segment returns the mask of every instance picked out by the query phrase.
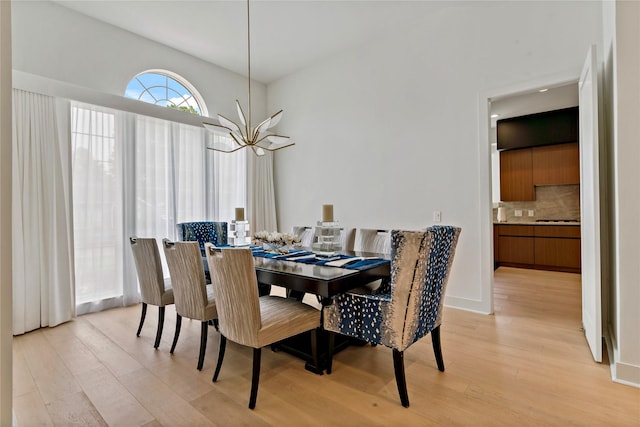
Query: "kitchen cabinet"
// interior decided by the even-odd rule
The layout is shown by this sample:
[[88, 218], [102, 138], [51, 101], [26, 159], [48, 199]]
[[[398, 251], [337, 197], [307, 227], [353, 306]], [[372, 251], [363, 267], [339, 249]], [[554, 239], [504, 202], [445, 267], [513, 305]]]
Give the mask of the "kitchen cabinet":
[[502, 265], [514, 267], [561, 271], [579, 273], [581, 268], [580, 233], [580, 225], [525, 225], [501, 224], [494, 226], [494, 263], [496, 268]]
[[502, 201], [535, 201], [535, 185], [549, 185], [580, 184], [579, 148], [577, 142], [545, 146], [524, 148], [500, 152], [500, 188]]
[[578, 143], [566, 143], [562, 144], [552, 145], [532, 148], [532, 173], [533, 185], [547, 185], [580, 184], [580, 176], [579, 153]]
[[527, 148], [515, 150], [505, 151], [500, 153], [500, 193], [502, 201], [530, 201], [535, 200], [532, 163], [532, 152], [531, 148]]
[[511, 225], [509, 226], [498, 226], [498, 242], [497, 246], [498, 260], [503, 263], [520, 264], [534, 264], [534, 247], [533, 226], [523, 226]]
[[579, 133], [578, 129], [579, 117], [579, 110], [577, 106], [563, 109], [498, 120], [496, 125], [498, 150], [538, 146], [571, 142], [577, 142]]

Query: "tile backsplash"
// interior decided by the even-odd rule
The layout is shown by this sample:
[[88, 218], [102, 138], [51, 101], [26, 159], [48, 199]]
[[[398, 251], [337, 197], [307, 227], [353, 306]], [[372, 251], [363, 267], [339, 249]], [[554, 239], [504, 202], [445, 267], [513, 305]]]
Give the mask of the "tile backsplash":
[[[574, 185], [559, 185], [535, 186], [535, 201], [512, 202], [500, 202], [500, 205], [505, 209], [507, 222], [530, 222], [540, 219], [563, 220], [580, 220], [580, 186], [576, 184]], [[515, 210], [522, 210], [522, 217], [516, 217], [515, 215]], [[493, 217], [495, 222], [497, 216], [497, 208], [493, 208]], [[534, 211], [534, 216], [529, 218], [528, 214], [529, 209]]]

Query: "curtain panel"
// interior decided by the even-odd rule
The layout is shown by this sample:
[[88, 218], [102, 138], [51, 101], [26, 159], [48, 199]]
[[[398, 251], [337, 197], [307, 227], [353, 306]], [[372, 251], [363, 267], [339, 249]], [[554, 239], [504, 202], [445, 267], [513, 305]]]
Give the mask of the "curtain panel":
[[[72, 135], [74, 207], [78, 314], [136, 303], [140, 300], [134, 264], [127, 237], [134, 236], [156, 238], [159, 244], [162, 238], [176, 239], [176, 224], [181, 222], [213, 220], [228, 221], [233, 218], [235, 207], [246, 206], [246, 155], [243, 151], [231, 154], [218, 153], [205, 148], [217, 138], [228, 138], [223, 135], [212, 134], [203, 128], [74, 102], [72, 106]], [[169, 274], [161, 249], [161, 256], [166, 278]]]
[[[228, 136], [209, 132], [203, 128], [14, 89], [13, 150], [13, 191], [14, 333], [19, 334], [44, 326], [53, 326], [71, 319], [74, 315], [137, 303], [140, 299], [135, 268], [128, 242], [130, 236], [176, 239], [176, 223], [202, 220], [231, 221], [236, 207], [247, 207], [253, 229], [276, 229], [271, 155], [257, 160], [242, 150], [231, 155], [206, 149], [225, 140]], [[163, 257], [165, 277], [169, 274]]]
[[20, 334], [45, 326], [54, 326], [69, 320], [74, 316], [75, 306], [71, 194], [70, 189], [70, 165], [68, 133], [60, 135], [68, 130], [68, 103], [44, 95], [13, 89], [13, 140], [12, 213], [13, 229], [12, 240], [13, 262], [13, 334]]

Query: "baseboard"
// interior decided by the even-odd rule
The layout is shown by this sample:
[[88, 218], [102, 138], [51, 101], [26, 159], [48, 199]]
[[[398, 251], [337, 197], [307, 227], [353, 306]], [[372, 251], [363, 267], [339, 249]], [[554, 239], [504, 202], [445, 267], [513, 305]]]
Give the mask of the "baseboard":
[[614, 382], [619, 383], [638, 388], [640, 388], [640, 366], [631, 365], [620, 362], [614, 362], [612, 370], [612, 378]]
[[610, 365], [612, 381], [618, 383], [633, 387], [640, 388], [640, 366], [627, 364], [617, 361], [617, 348], [614, 339], [615, 335], [611, 329], [611, 325], [607, 325], [608, 333], [605, 337], [605, 342]]
[[448, 307], [483, 314], [491, 314], [491, 310], [485, 302], [478, 300], [474, 300], [452, 296], [445, 296], [445, 301], [444, 305]]

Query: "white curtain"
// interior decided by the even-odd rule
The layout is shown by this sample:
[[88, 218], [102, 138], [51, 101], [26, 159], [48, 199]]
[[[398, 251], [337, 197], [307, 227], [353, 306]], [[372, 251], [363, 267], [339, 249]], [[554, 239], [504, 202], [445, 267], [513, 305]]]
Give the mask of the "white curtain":
[[[59, 324], [77, 315], [138, 302], [140, 297], [128, 237], [135, 236], [176, 239], [175, 223], [202, 220], [231, 221], [236, 207], [247, 207], [253, 229], [276, 229], [271, 155], [257, 161], [246, 149], [229, 155], [206, 149], [228, 136], [211, 133], [200, 127], [171, 122], [101, 107], [62, 100], [19, 90], [14, 90], [14, 129], [13, 172], [14, 332], [18, 334], [43, 326]], [[254, 196], [248, 197], [248, 175]], [[249, 155], [252, 172], [248, 172]]]
[[124, 242], [124, 153], [125, 145], [121, 139], [117, 138], [116, 123], [117, 112], [97, 107], [83, 108], [74, 105], [71, 111], [71, 122], [73, 193], [74, 242], [75, 252], [77, 313], [79, 314], [124, 305], [123, 279], [125, 270], [123, 252]]
[[[78, 314], [138, 302], [139, 298], [135, 269], [128, 241], [128, 236], [155, 237], [159, 243], [162, 238], [176, 239], [176, 223], [208, 220], [225, 221], [232, 219], [235, 207], [246, 206], [246, 153], [223, 154], [205, 149], [211, 138], [227, 138], [219, 135], [211, 135], [203, 128], [77, 103], [73, 103], [72, 126], [74, 161], [73, 165], [76, 248], [82, 248], [82, 252], [76, 253], [78, 298]], [[162, 252], [165, 276], [169, 275]]]
[[[12, 239], [13, 261], [13, 334], [20, 334], [45, 326], [54, 326], [71, 319], [75, 312], [72, 222], [68, 133], [67, 119], [68, 103], [44, 95], [13, 89], [13, 192], [12, 209], [13, 233]], [[59, 130], [63, 131], [64, 135], [59, 135]]]
[[248, 162], [247, 181], [249, 220], [254, 231], [277, 231], [277, 222], [275, 202], [275, 197], [273, 173], [273, 153], [267, 152], [264, 156], [260, 157], [251, 155]]

